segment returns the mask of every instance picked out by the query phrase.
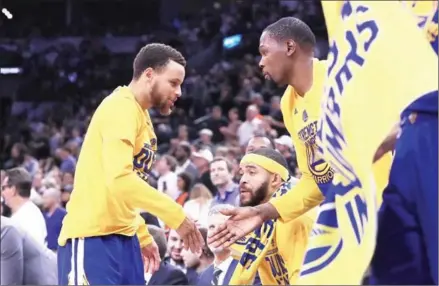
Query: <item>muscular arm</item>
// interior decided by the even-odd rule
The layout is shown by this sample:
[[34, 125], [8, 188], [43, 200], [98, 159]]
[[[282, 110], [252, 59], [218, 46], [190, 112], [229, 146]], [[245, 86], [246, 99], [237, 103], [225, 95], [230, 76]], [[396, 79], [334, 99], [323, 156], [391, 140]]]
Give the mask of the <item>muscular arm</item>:
[[1, 281], [0, 285], [21, 285], [24, 283], [23, 279], [24, 271], [24, 267], [23, 246], [22, 239], [19, 233], [15, 228], [11, 227], [6, 227], [2, 230], [1, 237], [1, 260], [0, 267], [1, 271], [0, 275]]
[[298, 183], [291, 188], [285, 195], [273, 199], [266, 204], [272, 204], [271, 208], [267, 206], [265, 207], [264, 214], [274, 216], [275, 214], [273, 208], [276, 210], [281, 221], [286, 222], [290, 221], [305, 213], [320, 204], [324, 199], [324, 197], [310, 172], [308, 168], [306, 153], [306, 149], [304, 145], [296, 139], [295, 145], [299, 168], [302, 174], [302, 175]]

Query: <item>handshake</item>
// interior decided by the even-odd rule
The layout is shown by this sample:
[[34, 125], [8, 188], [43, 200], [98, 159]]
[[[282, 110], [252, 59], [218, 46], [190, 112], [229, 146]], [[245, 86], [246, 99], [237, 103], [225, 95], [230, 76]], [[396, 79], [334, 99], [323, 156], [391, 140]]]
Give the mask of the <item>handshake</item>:
[[[199, 253], [204, 245], [204, 240], [202, 236], [197, 227], [196, 222], [186, 217], [179, 227], [176, 230], [179, 235], [183, 241], [184, 248], [189, 249], [194, 253]], [[154, 241], [142, 248], [142, 258], [144, 263], [144, 267], [145, 273], [149, 273], [152, 274], [158, 270], [160, 266], [161, 259], [159, 254], [159, 250], [157, 245]]]
[[186, 249], [190, 249], [192, 253], [197, 253], [201, 251], [201, 250], [204, 245], [204, 240], [201, 234], [198, 229], [196, 222], [195, 222], [187, 217], [186, 217], [179, 227], [176, 230], [177, 232], [180, 236], [183, 241], [184, 248]]

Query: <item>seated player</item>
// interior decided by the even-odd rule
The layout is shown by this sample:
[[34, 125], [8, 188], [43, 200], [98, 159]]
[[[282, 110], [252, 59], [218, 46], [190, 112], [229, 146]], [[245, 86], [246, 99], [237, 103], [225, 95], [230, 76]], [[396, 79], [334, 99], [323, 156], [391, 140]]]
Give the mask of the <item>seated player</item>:
[[[283, 224], [280, 220], [274, 221], [273, 239], [263, 259], [256, 259], [254, 269], [258, 269], [262, 284], [272, 285], [277, 284], [283, 285], [288, 284], [294, 284], [299, 274], [299, 271], [304, 257], [308, 241], [308, 237], [314, 222], [312, 213], [307, 213], [294, 220]], [[268, 148], [262, 147], [252, 152], [246, 154], [242, 159], [240, 163], [240, 172], [241, 176], [240, 185], [240, 204], [243, 206], [249, 206], [254, 207], [270, 200], [276, 192], [288, 180], [289, 174], [286, 161], [278, 151]], [[236, 241], [236, 244], [247, 245], [252, 242], [248, 236], [243, 240]], [[291, 186], [285, 185], [284, 188], [288, 189]], [[287, 276], [285, 276], [285, 270], [287, 270]]]

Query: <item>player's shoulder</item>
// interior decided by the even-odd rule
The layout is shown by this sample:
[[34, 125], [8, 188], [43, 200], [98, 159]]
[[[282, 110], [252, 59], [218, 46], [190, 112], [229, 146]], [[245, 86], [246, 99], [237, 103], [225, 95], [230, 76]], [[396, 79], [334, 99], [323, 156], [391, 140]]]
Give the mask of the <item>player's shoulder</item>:
[[118, 110], [125, 112], [129, 110], [133, 110], [136, 108], [136, 104], [134, 96], [131, 92], [128, 87], [124, 86], [119, 86], [110, 94], [106, 97], [104, 99], [99, 106], [98, 109], [109, 110], [109, 111]]

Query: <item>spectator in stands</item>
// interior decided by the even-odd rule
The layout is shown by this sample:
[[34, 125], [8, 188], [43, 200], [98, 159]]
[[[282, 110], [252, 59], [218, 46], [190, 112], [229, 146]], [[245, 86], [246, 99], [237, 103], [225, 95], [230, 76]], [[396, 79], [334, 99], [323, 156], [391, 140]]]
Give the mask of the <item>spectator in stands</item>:
[[259, 135], [255, 135], [257, 136], [252, 137], [249, 142], [246, 149], [246, 153], [248, 153], [258, 149], [262, 147], [270, 148], [275, 149], [275, 145], [274, 141], [270, 138], [266, 136]]
[[217, 144], [224, 141], [224, 137], [222, 133], [220, 131], [222, 127], [226, 127], [228, 124], [227, 119], [223, 117], [222, 108], [219, 106], [214, 106], [212, 109], [211, 113], [211, 117], [207, 120], [206, 124], [206, 128], [212, 132], [211, 141], [215, 144]]
[[185, 271], [185, 269], [181, 255], [181, 252], [183, 248], [183, 241], [180, 237], [178, 233], [174, 230], [171, 229], [169, 233], [167, 244], [167, 255], [168, 255], [165, 259], [166, 262], [182, 270], [183, 271]]
[[273, 96], [271, 99], [270, 112], [268, 117], [267, 115], [267, 118], [271, 127], [274, 128], [279, 136], [283, 135], [287, 132], [286, 131], [285, 125], [283, 121], [283, 117], [282, 113], [280, 109], [280, 102], [281, 98], [278, 96]]
[[199, 133], [199, 139], [198, 139], [193, 143], [200, 149], [206, 149], [212, 152], [213, 150], [212, 137], [214, 134], [210, 129], [204, 128]]
[[175, 158], [169, 155], [164, 155], [157, 160], [155, 168], [159, 176], [157, 183], [158, 190], [168, 195], [173, 199], [176, 200], [179, 195], [179, 192], [177, 184], [177, 175], [175, 171], [177, 164], [177, 162]]
[[226, 145], [230, 145], [235, 146], [238, 144], [237, 138], [238, 140], [237, 133], [239, 128], [242, 122], [239, 119], [239, 112], [237, 108], [232, 108], [229, 110], [228, 117], [228, 125], [226, 126], [220, 127], [220, 131], [224, 136]]
[[227, 157], [229, 150], [229, 148], [225, 146], [218, 146], [215, 151], [214, 157]]
[[177, 140], [178, 138], [180, 142], [187, 141], [185, 142], [189, 141], [189, 137], [188, 126], [186, 125], [179, 125], [178, 128]]
[[44, 191], [43, 198], [43, 202], [44, 216], [46, 224], [47, 230], [47, 247], [55, 252], [59, 246], [57, 241], [61, 230], [62, 224], [63, 219], [66, 214], [66, 210], [61, 206], [61, 190], [54, 188], [50, 188]]
[[268, 115], [269, 111], [269, 106], [264, 100], [264, 96], [263, 98], [262, 94], [255, 92], [257, 93], [253, 93], [250, 97], [251, 101], [251, 104], [255, 105], [258, 109], [262, 115]]
[[56, 153], [57, 157], [61, 160], [60, 166], [60, 170], [62, 173], [67, 172], [74, 173], [75, 171], [76, 164], [76, 160], [72, 154], [71, 155], [71, 151], [67, 146], [63, 146], [63, 147], [57, 149]]
[[61, 185], [62, 189], [67, 190], [71, 190], [73, 189], [74, 177], [74, 173], [70, 172], [66, 172], [62, 174], [62, 176]]
[[178, 175], [177, 178], [178, 198], [177, 196], [176, 202], [183, 206], [189, 199], [189, 194], [192, 183], [192, 179], [191, 176], [187, 172], [183, 172]]
[[203, 227], [207, 227], [207, 217], [208, 213], [212, 200], [212, 195], [208, 188], [202, 184], [198, 183], [193, 186], [193, 187], [190, 193], [189, 201], [185, 203], [184, 208], [187, 215], [192, 219], [196, 221], [199, 226]]
[[45, 245], [45, 241], [47, 234], [45, 222], [43, 215], [39, 208], [34, 203], [30, 201], [30, 196], [32, 180], [30, 174], [23, 168], [15, 168], [6, 170], [1, 186], [2, 192], [5, 202], [11, 209], [12, 214], [11, 218], [40, 244]]
[[189, 250], [183, 249], [181, 254], [186, 268], [187, 270], [186, 275], [188, 279], [189, 285], [196, 285], [198, 281], [199, 274], [202, 272], [213, 263], [214, 256], [213, 254], [207, 245], [207, 229], [203, 228], [199, 228], [200, 232], [203, 237], [205, 245], [202, 247], [202, 251], [199, 253], [193, 253]]
[[1, 216], [1, 230], [0, 235], [1, 239], [0, 244], [1, 251], [0, 274], [0, 285], [58, 285], [56, 255], [50, 251], [42, 244], [35, 241], [33, 237], [12, 219]]
[[145, 273], [145, 279], [146, 285], [188, 285], [188, 280], [186, 276], [182, 270], [172, 265], [165, 259], [166, 249], [167, 249], [166, 242], [166, 236], [164, 230], [156, 226], [149, 225], [148, 228], [149, 232], [153, 237], [158, 247], [161, 260], [160, 266], [158, 271], [153, 274]]
[[216, 194], [216, 189], [212, 182], [210, 177], [209, 166], [210, 162], [213, 160], [213, 156], [211, 152], [207, 149], [202, 149], [200, 150], [192, 153], [191, 159], [194, 164], [199, 172], [199, 176], [197, 182], [203, 184], [210, 190], [212, 194]]
[[297, 167], [297, 161], [296, 156], [294, 150], [294, 146], [293, 146], [291, 137], [287, 135], [282, 135], [282, 136], [274, 140], [276, 145], [277, 150], [281, 153], [286, 160], [288, 164], [289, 169], [293, 172]]
[[217, 192], [212, 202], [212, 206], [218, 204], [227, 204], [237, 206], [239, 206], [239, 185], [233, 182], [234, 175], [232, 163], [227, 159], [223, 157], [216, 157], [210, 164], [210, 174], [211, 180], [217, 190]]
[[[213, 264], [209, 266], [206, 270], [202, 272], [199, 278], [197, 285], [228, 285], [234, 271], [238, 263], [231, 255], [231, 250], [228, 248], [215, 248], [209, 245], [208, 246], [214, 255], [214, 260]], [[230, 205], [221, 204], [212, 207], [209, 212], [208, 219], [208, 234], [216, 229], [228, 219], [228, 217], [221, 214], [220, 210], [231, 209], [234, 207]]]
[[25, 168], [30, 174], [32, 176], [36, 173], [39, 168], [39, 165], [37, 160], [32, 156], [31, 155], [29, 150], [26, 145], [25, 145], [21, 143], [18, 143], [14, 144], [11, 150], [11, 159], [7, 162], [6, 162], [4, 167], [6, 168], [21, 167]]
[[185, 141], [181, 142], [180, 142], [176, 150], [174, 155], [178, 163], [177, 167], [176, 168], [176, 173], [178, 174], [182, 172], [186, 172], [190, 174], [194, 180], [199, 177], [198, 176], [198, 171], [195, 165], [191, 162], [190, 157], [191, 159], [191, 147], [189, 143]]
[[44, 190], [42, 181], [43, 177], [43, 176], [42, 172], [39, 171], [35, 173], [35, 175], [33, 177], [32, 184], [30, 200], [38, 206], [41, 206], [43, 202], [42, 199], [41, 194], [42, 194]]
[[258, 118], [259, 112], [258, 108], [254, 105], [251, 105], [247, 107], [246, 116], [246, 121], [241, 124], [237, 132], [239, 144], [242, 148], [248, 144], [248, 142], [256, 133], [261, 127], [262, 122], [260, 118]]
[[80, 128], [76, 127], [74, 128], [73, 128], [71, 132], [71, 136], [72, 136], [69, 142], [73, 142], [79, 146], [81, 146], [83, 141], [83, 136], [82, 138]]

